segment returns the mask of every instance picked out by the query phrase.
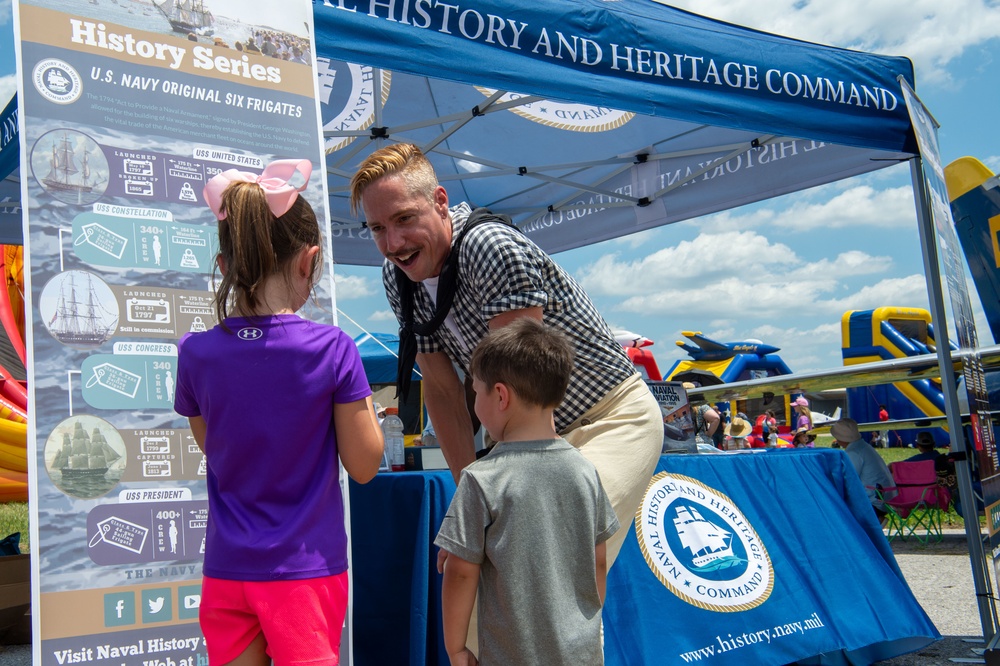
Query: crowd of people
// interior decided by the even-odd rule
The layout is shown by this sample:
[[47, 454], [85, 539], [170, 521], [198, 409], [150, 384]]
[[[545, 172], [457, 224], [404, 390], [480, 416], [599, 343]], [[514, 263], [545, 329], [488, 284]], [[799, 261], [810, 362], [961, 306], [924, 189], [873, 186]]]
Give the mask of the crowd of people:
[[[222, 36], [215, 36], [212, 41], [213, 45], [218, 48], [232, 48], [239, 52], [264, 56], [301, 64], [310, 64], [312, 56], [311, 44], [310, 39], [278, 31], [255, 29], [242, 41], [237, 40], [231, 46]], [[188, 40], [193, 41], [198, 41], [198, 35], [192, 32], [188, 34]]]

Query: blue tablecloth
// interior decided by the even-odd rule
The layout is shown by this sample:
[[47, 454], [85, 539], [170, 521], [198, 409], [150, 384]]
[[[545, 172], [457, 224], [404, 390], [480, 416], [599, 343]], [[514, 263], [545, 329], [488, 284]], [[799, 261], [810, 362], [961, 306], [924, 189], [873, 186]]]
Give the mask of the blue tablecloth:
[[350, 483], [352, 558], [354, 594], [353, 617], [354, 666], [449, 664], [441, 627], [441, 577], [436, 570], [436, 549], [432, 543], [456, 489], [450, 471], [380, 473], [367, 484]]
[[[766, 551], [770, 574], [768, 594], [753, 607], [718, 610], [686, 593], [683, 576], [670, 566], [659, 575], [674, 584], [686, 601], [661, 580], [643, 553], [634, 526], [608, 579], [608, 599], [604, 613], [607, 664], [620, 665], [706, 663], [710, 664], [869, 663], [922, 648], [940, 636], [907, 587], [867, 500], [863, 486], [842, 450], [774, 450], [753, 455], [664, 455], [658, 464], [659, 488], [696, 488], [685, 497], [664, 495], [657, 509], [665, 515], [681, 506], [696, 507], [716, 525], [754, 536], [736, 549], [746, 560]], [[448, 471], [381, 474], [365, 486], [351, 483], [354, 584], [354, 663], [358, 666], [393, 664], [448, 664], [440, 627], [440, 583], [433, 540], [455, 488]], [[740, 571], [738, 565], [713, 575], [720, 579]], [[663, 563], [664, 555], [647, 546], [647, 555]]]

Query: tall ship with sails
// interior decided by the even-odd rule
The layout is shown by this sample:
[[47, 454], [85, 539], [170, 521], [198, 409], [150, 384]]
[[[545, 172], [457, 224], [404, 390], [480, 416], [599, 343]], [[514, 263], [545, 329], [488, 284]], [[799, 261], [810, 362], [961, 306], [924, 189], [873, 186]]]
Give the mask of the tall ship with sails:
[[122, 456], [110, 446], [100, 429], [95, 427], [92, 435], [89, 435], [78, 420], [75, 424], [72, 438], [69, 433], [63, 433], [63, 442], [52, 463], [52, 468], [60, 470], [64, 479], [104, 477], [111, 465]]
[[[69, 271], [62, 282], [55, 311], [47, 326], [51, 335], [64, 344], [86, 346], [98, 346], [107, 340], [112, 334], [117, 324], [117, 316], [103, 310], [96, 298], [89, 273], [78, 271]], [[83, 276], [85, 284], [77, 284], [77, 276]]]
[[88, 193], [93, 190], [93, 185], [89, 183], [91, 174], [89, 166], [88, 155], [84, 152], [81, 167], [77, 168], [75, 150], [68, 137], [64, 134], [61, 140], [52, 143], [52, 154], [50, 160], [50, 173], [41, 181], [47, 189], [67, 192]]
[[693, 556], [692, 563], [695, 568], [706, 570], [722, 569], [741, 563], [741, 559], [733, 556], [732, 545], [732, 534], [704, 518], [694, 506], [681, 505], [677, 507], [674, 523], [682, 546], [688, 549]]
[[183, 34], [194, 33], [199, 35], [208, 36], [214, 34], [214, 16], [205, 6], [204, 0], [153, 0], [155, 4], [168, 20], [173, 30]]

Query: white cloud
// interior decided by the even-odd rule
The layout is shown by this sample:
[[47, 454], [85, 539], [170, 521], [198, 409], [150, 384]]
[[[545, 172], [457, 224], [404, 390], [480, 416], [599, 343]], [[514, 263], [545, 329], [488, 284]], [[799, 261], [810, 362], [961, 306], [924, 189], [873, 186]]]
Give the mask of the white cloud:
[[360, 276], [353, 276], [338, 274], [335, 273], [334, 277], [336, 286], [337, 300], [347, 300], [371, 297], [377, 293], [373, 288], [368, 280]]
[[0, 0], [0, 26], [4, 26], [12, 22], [12, 0]]
[[766, 207], [745, 212], [730, 210], [698, 220], [699, 227], [707, 231], [716, 231], [768, 227], [799, 233], [805, 233], [821, 229], [837, 229], [850, 227], [912, 229], [916, 223], [915, 206], [911, 186], [878, 189], [867, 184], [850, 186], [845, 189], [842, 183], [837, 187], [818, 188], [787, 197], [789, 204], [781, 208]]
[[876, 308], [888, 305], [902, 307], [917, 307], [927, 309], [928, 303], [926, 281], [922, 273], [900, 278], [890, 278], [862, 288], [849, 296], [825, 301], [816, 305], [832, 314], [840, 315], [848, 310], [863, 310]]
[[943, 84], [950, 79], [945, 67], [967, 50], [1000, 36], [1000, 12], [991, 0], [878, 0], [840, 0], [833, 2], [790, 0], [675, 0], [672, 4], [691, 11], [737, 24], [813, 42], [912, 58], [919, 82]]
[[380, 310], [374, 312], [368, 317], [369, 321], [376, 322], [386, 322], [384, 321], [397, 322], [396, 318], [394, 314], [391, 310]]
[[15, 94], [17, 90], [16, 74], [11, 74], [0, 77], [0, 109], [1, 111]]
[[765, 237], [753, 231], [732, 231], [719, 234], [702, 234], [691, 241], [683, 241], [634, 261], [620, 261], [618, 254], [605, 255], [581, 271], [577, 277], [589, 294], [624, 295], [660, 287], [688, 291], [732, 273], [734, 266], [746, 273], [761, 270], [769, 257], [781, 256], [794, 265], [800, 262], [789, 247], [779, 243], [772, 243]]

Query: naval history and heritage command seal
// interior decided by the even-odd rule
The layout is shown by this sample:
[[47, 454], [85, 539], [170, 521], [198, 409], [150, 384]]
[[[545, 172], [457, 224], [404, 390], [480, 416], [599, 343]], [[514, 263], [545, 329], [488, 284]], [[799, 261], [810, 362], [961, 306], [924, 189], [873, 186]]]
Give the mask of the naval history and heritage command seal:
[[693, 478], [662, 472], [653, 477], [636, 515], [637, 539], [643, 555], [653, 574], [674, 594], [692, 605], [720, 612], [737, 612], [757, 607], [768, 599], [774, 584], [774, 572], [766, 547], [751, 524], [729, 497]]

